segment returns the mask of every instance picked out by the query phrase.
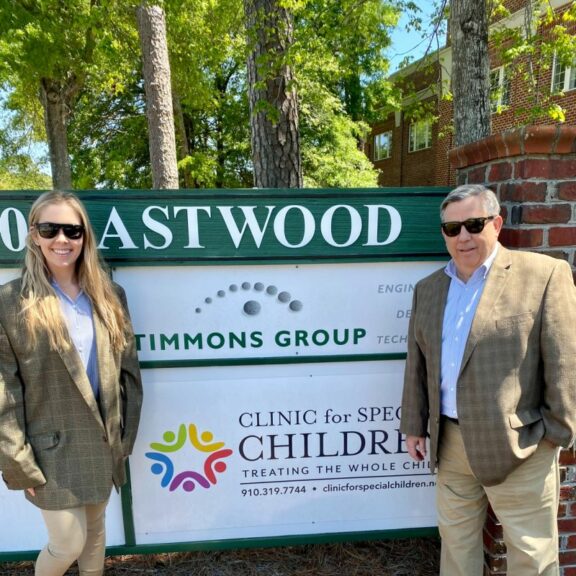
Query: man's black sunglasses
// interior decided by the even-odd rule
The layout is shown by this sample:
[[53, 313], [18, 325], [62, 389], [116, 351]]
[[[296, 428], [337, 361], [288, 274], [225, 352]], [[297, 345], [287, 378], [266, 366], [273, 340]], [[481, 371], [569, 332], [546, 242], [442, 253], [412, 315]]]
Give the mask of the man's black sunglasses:
[[76, 240], [82, 238], [84, 231], [84, 226], [80, 224], [63, 224], [48, 222], [44, 222], [33, 225], [41, 238], [48, 239], [52, 239], [56, 237], [61, 229], [68, 239]]
[[461, 222], [457, 221], [441, 223], [441, 227], [445, 235], [449, 237], [454, 237], [460, 234], [463, 225], [469, 234], [478, 234], [482, 232], [485, 226], [486, 222], [493, 220], [496, 216], [471, 218]]

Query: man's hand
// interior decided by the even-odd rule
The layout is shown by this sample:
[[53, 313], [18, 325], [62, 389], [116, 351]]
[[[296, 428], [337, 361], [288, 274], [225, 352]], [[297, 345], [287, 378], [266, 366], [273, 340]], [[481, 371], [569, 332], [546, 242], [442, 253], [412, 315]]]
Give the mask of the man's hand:
[[407, 436], [406, 439], [406, 443], [408, 450], [409, 455], [416, 461], [423, 461], [426, 456], [427, 452], [426, 445], [426, 441], [425, 437]]

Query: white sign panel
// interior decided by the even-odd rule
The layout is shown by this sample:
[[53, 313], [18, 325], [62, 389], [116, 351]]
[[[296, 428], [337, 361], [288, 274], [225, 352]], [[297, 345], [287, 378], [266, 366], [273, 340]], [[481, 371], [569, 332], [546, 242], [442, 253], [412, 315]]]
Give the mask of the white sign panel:
[[140, 361], [245, 359], [250, 358], [323, 356], [400, 353], [405, 352], [413, 289], [416, 282], [442, 265], [438, 262], [392, 263], [388, 262], [320, 265], [228, 266], [185, 268], [124, 268], [116, 271], [114, 277], [127, 291], [139, 348]]
[[145, 544], [394, 529], [435, 526], [434, 477], [430, 474], [428, 462], [416, 463], [408, 456], [402, 435], [398, 432], [403, 361], [232, 367], [182, 368], [145, 371], [144, 426], [138, 438], [131, 463], [136, 543]]

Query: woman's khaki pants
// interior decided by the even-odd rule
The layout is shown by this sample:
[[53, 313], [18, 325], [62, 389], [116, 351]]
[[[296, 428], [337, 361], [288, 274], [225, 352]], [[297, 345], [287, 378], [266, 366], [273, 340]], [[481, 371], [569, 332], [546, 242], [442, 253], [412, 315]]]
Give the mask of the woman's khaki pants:
[[62, 510], [41, 510], [48, 531], [49, 541], [38, 557], [35, 567], [35, 576], [62, 576], [74, 561], [78, 561], [80, 576], [99, 576], [103, 575], [105, 552], [105, 510], [107, 502]]

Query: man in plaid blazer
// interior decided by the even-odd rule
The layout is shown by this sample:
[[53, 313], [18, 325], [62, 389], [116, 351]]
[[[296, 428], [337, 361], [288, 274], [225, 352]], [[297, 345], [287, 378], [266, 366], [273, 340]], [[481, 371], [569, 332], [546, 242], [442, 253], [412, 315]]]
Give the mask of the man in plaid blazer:
[[438, 469], [437, 500], [439, 529], [442, 538], [441, 571], [442, 576], [483, 576], [483, 527], [489, 502], [503, 526], [509, 576], [558, 575], [557, 517], [559, 490], [558, 458], [559, 448], [573, 445], [576, 429], [576, 292], [570, 267], [565, 261], [538, 254], [506, 250], [497, 241], [503, 223], [495, 193], [479, 185], [459, 186], [448, 195], [441, 207], [442, 231], [451, 260], [445, 269], [439, 270], [417, 284], [414, 293], [402, 405], [401, 432], [405, 433], [408, 452], [418, 462], [427, 455], [426, 436], [430, 437], [430, 461], [432, 469]]

